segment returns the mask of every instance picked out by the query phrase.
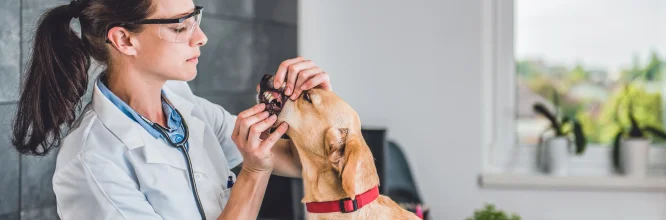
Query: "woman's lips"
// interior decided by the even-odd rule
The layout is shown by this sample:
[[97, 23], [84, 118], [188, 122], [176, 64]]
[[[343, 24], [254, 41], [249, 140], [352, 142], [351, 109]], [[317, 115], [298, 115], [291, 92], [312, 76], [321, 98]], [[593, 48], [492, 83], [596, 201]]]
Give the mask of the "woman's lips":
[[194, 57], [193, 57], [187, 60], [187, 62], [192, 62], [197, 63], [198, 61], [198, 57], [200, 56], [196, 56]]

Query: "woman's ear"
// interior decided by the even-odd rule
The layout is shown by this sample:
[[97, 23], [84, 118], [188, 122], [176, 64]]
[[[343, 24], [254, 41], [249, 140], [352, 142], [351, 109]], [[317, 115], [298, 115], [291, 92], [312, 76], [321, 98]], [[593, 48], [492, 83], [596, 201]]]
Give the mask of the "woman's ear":
[[136, 43], [133, 39], [131, 34], [126, 28], [116, 26], [116, 27], [111, 28], [107, 34], [108, 39], [113, 47], [121, 53], [125, 55], [133, 56], [137, 54]]

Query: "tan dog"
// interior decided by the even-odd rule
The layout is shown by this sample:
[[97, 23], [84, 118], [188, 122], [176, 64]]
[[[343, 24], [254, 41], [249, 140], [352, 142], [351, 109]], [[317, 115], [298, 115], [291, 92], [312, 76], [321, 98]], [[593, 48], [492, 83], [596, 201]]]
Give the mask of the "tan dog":
[[[290, 126], [286, 133], [294, 143], [300, 157], [303, 169], [302, 173], [305, 195], [302, 201], [308, 208], [308, 219], [421, 219], [412, 213], [402, 208], [388, 197], [381, 195], [376, 191], [374, 197], [370, 194], [380, 185], [373, 156], [361, 133], [361, 122], [355, 110], [334, 93], [320, 89], [305, 90], [295, 102], [283, 95], [281, 89], [274, 89], [272, 85], [272, 76], [266, 75], [260, 84], [260, 93], [257, 101], [265, 103], [272, 113], [279, 113], [276, 125], [286, 121]], [[329, 202], [329, 206], [334, 208], [343, 198], [355, 198], [363, 193], [364, 197], [357, 201], [357, 206], [363, 200], [370, 203], [354, 211], [353, 201], [348, 201], [344, 203], [346, 213], [338, 211], [319, 211], [323, 213], [311, 213], [315, 208], [309, 206], [319, 202], [319, 208], [327, 206], [320, 202]]]

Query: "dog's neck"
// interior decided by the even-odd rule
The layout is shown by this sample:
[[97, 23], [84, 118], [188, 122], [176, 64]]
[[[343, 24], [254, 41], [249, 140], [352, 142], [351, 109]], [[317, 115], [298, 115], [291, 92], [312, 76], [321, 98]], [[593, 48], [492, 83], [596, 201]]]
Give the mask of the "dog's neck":
[[[358, 151], [357, 154], [365, 164], [361, 165], [353, 164], [358, 166], [355, 173], [353, 183], [353, 190], [344, 190], [341, 174], [332, 167], [328, 157], [324, 156], [312, 156], [313, 154], [299, 152], [300, 158], [302, 165], [302, 176], [304, 187], [304, 193], [303, 203], [314, 202], [333, 201], [345, 198], [351, 198], [367, 191], [374, 187], [379, 185], [379, 178], [374, 163], [374, 159], [369, 148], [361, 136], [351, 141], [359, 141], [354, 149], [347, 149]], [[296, 140], [294, 144], [300, 152], [303, 148]]]

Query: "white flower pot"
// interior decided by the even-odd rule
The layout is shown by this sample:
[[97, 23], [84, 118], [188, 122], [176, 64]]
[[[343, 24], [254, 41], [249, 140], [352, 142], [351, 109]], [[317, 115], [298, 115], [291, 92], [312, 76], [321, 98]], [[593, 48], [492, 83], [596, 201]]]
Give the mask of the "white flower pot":
[[544, 145], [544, 149], [543, 153], [545, 165], [547, 169], [551, 175], [560, 176], [565, 176], [569, 174], [569, 167], [571, 156], [571, 151], [569, 141], [567, 137], [556, 137], [545, 140]]
[[622, 168], [624, 175], [629, 177], [640, 178], [644, 178], [647, 174], [647, 170], [649, 162], [649, 158], [650, 140], [646, 138], [633, 138], [622, 140], [620, 147], [620, 164]]

